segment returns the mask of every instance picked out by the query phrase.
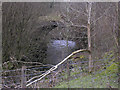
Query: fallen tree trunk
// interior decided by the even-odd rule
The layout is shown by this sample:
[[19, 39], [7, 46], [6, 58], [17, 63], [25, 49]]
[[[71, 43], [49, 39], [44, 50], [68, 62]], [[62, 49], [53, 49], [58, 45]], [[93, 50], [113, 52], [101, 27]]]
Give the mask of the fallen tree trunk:
[[[85, 49], [81, 49], [73, 52], [64, 59], [59, 63], [51, 68], [49, 70], [42, 74], [38, 76], [36, 76], [27, 81], [28, 84], [25, 86], [29, 86], [34, 83], [41, 80], [43, 78], [47, 75], [51, 73], [53, 71], [58, 68], [58, 66], [65, 62], [67, 60], [72, 56], [80, 52], [83, 52], [88, 51], [86, 52], [91, 53], [90, 50]], [[39, 78], [33, 81], [32, 80], [36, 78]]]

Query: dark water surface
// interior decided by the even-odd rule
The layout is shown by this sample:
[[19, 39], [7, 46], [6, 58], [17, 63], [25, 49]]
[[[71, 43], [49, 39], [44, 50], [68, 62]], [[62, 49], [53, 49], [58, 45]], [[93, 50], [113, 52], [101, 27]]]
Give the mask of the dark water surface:
[[74, 41], [60, 40], [53, 40], [46, 46], [48, 46], [47, 53], [47, 60], [46, 58], [47, 62], [46, 60], [45, 63], [56, 64], [60, 62], [62, 60], [68, 55], [74, 51], [76, 47], [76, 43]]

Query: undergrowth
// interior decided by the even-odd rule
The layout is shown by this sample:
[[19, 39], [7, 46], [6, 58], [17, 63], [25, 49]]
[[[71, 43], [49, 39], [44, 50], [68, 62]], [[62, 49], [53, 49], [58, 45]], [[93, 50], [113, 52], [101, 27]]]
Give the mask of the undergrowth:
[[[103, 63], [105, 64], [100, 67], [102, 68], [100, 68], [92, 73], [92, 74], [87, 73], [86, 75], [81, 74], [80, 76], [74, 79], [72, 79], [68, 81], [63, 81], [55, 86], [55, 88], [68, 88], [69, 85], [69, 88], [107, 88], [111, 87], [114, 88], [118, 88], [118, 67], [119, 63], [114, 61], [117, 59], [114, 58], [114, 54], [111, 50], [110, 52], [105, 53], [103, 57], [104, 60], [105, 58], [105, 60], [100, 62], [103, 64]], [[71, 72], [71, 76], [74, 76], [81, 73], [81, 72], [82, 71], [74, 71], [76, 72]], [[64, 74], [64, 77], [67, 78], [67, 74]], [[82, 73], [86, 73], [87, 72], [82, 72]]]

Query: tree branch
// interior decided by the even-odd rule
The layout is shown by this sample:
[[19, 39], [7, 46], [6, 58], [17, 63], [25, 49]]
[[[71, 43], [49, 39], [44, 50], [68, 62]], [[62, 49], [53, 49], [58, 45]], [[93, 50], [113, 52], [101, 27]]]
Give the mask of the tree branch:
[[[52, 72], [51, 71], [53, 71], [58, 68], [58, 66], [65, 62], [67, 60], [72, 56], [75, 54], [79, 53], [79, 52], [84, 52], [87, 51], [88, 53], [91, 53], [90, 50], [87, 50], [87, 49], [82, 49], [72, 52], [70, 55], [67, 56], [67, 57], [64, 59], [61, 62], [51, 68], [53, 67], [44, 73], [42, 75], [36, 76], [27, 81], [27, 82], [30, 82], [30, 83], [28, 83], [26, 86], [29, 86], [34, 83], [41, 80], [43, 78], [47, 75]], [[32, 81], [34, 79], [38, 77], [40, 77], [40, 78], [36, 79], [36, 80]], [[32, 82], [30, 82], [31, 80]], [[41, 76], [43, 76], [41, 77]]]
[[104, 15], [106, 15], [107, 12], [111, 7], [112, 6], [108, 7], [102, 15], [103, 16], [98, 17], [94, 22], [93, 20], [91, 24], [96, 22], [101, 19]]

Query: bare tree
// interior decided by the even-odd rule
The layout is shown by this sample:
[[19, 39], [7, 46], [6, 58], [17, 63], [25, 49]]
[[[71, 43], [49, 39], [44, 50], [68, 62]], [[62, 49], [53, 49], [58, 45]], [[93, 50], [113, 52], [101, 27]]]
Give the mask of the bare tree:
[[[72, 39], [78, 35], [74, 32], [75, 36], [74, 37], [73, 31], [77, 30], [77, 33], [80, 32], [78, 33], [82, 32], [82, 28], [84, 32], [85, 31], [87, 31], [85, 36], [84, 33], [82, 33], [83, 37], [84, 37], [85, 41], [84, 41], [81, 39], [78, 40], [77, 43], [80, 42], [79, 44], [78, 44], [80, 48], [87, 48], [87, 47], [82, 47], [82, 42], [86, 41], [85, 37], [87, 34], [87, 43], [83, 43], [83, 46], [88, 45], [88, 47], [88, 49], [92, 52], [89, 55], [89, 72], [93, 71], [92, 70], [93, 64], [92, 58], [93, 60], [92, 56], [93, 54], [95, 58], [96, 53], [95, 55], [94, 51], [98, 52], [97, 53], [99, 57], [99, 52], [98, 50], [102, 50], [101, 52], [101, 56], [103, 51], [107, 51], [110, 46], [108, 46], [113, 44], [114, 43], [110, 44], [111, 43], [107, 41], [105, 41], [105, 39], [100, 39], [102, 38], [101, 36], [103, 33], [104, 37], [105, 38], [106, 38], [106, 35], [104, 34], [111, 34], [112, 32], [111, 28], [109, 28], [114, 26], [109, 24], [112, 23], [115, 21], [115, 19], [112, 21], [107, 21], [111, 19], [111, 17], [114, 13], [114, 3], [103, 3], [89, 2], [86, 2], [82, 3], [71, 3], [64, 5], [66, 4], [63, 4], [64, 10], [62, 7], [61, 14], [61, 18], [63, 19], [59, 20], [63, 23], [67, 22], [70, 23], [66, 25], [68, 25], [70, 30], [68, 31], [72, 32]], [[69, 12], [67, 12], [66, 6], [69, 6]], [[103, 28], [102, 32], [101, 33], [100, 29]], [[108, 30], [105, 30], [106, 28], [107, 25]], [[81, 37], [80, 33], [79, 35], [79, 37]], [[111, 10], [112, 12], [112, 13], [110, 12]], [[65, 15], [68, 14], [67, 16]], [[109, 23], [106, 22], [111, 22]], [[70, 32], [69, 34], [71, 34]], [[96, 48], [97, 50], [95, 50]], [[70, 38], [70, 35], [69, 36]], [[99, 47], [96, 47], [97, 46]]]
[[[32, 61], [37, 61], [44, 60], [41, 58], [43, 58], [42, 54], [38, 54], [45, 51], [46, 49], [45, 45], [43, 45], [45, 40], [43, 40], [48, 33], [57, 26], [57, 25], [56, 21], [46, 19], [48, 20], [45, 21], [44, 19], [46, 18], [41, 16], [44, 16], [52, 12], [53, 9], [51, 8], [49, 8], [51, 4], [52, 3], [29, 3], [25, 2], [23, 3], [3, 3], [3, 37], [2, 35], [3, 41], [3, 62], [5, 62], [11, 60], [11, 57], [15, 57], [13, 58], [17, 60], [29, 61], [34, 60]], [[42, 21], [40, 18], [40, 17], [42, 17]], [[38, 57], [39, 56], [41, 57]]]
[[[26, 52], [27, 48], [27, 47], [29, 40], [28, 35], [29, 37], [29, 31], [33, 29], [35, 23], [34, 20], [35, 22], [35, 20], [32, 10], [33, 9], [30, 4], [26, 3], [3, 3], [3, 39], [4, 37], [3, 44], [3, 60], [8, 61], [6, 60], [10, 60], [8, 58], [12, 56], [18, 58], [16, 59], [20, 59], [21, 55]], [[34, 23], [32, 23], [30, 22], [34, 22]], [[6, 8], [7, 7], [9, 8]]]
[[[88, 21], [87, 25], [88, 37], [88, 48], [90, 51], [91, 52], [91, 28], [90, 30], [91, 26], [91, 21], [90, 23], [91, 19], [91, 15], [92, 3], [91, 2], [87, 2], [89, 3], [85, 6], [88, 8], [86, 8], [88, 15]], [[93, 71], [92, 70], [93, 64], [92, 58], [92, 55], [90, 52], [89, 57], [89, 72]]]

